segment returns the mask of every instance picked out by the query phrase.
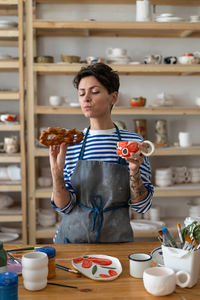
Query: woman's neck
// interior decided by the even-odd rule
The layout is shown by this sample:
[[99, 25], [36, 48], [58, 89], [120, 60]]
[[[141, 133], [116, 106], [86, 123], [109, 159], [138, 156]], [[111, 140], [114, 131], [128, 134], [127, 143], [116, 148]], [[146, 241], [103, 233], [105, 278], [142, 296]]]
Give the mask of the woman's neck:
[[103, 130], [110, 129], [114, 128], [114, 125], [111, 119], [107, 120], [108, 121], [102, 120], [90, 119], [90, 129], [93, 130]]

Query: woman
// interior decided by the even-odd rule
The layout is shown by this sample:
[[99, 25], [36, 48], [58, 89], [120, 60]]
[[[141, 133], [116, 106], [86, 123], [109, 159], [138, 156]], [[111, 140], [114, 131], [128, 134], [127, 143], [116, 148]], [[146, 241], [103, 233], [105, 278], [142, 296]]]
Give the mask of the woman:
[[[111, 121], [111, 112], [113, 105], [117, 102], [119, 85], [119, 76], [107, 64], [97, 63], [82, 68], [74, 79], [74, 84], [78, 91], [79, 102], [84, 115], [89, 118], [90, 126], [84, 130], [84, 140], [78, 145], [68, 146], [63, 143], [61, 146], [50, 146], [50, 162], [53, 181], [53, 195], [51, 201], [53, 208], [63, 215], [58, 231], [54, 239], [54, 243], [75, 243], [120, 242], [133, 241], [133, 233], [130, 225], [129, 214], [129, 206], [140, 213], [145, 213], [151, 206], [151, 201], [153, 193], [153, 187], [150, 181], [151, 171], [148, 159], [142, 155], [135, 154], [126, 160], [119, 157], [116, 152], [116, 148], [118, 140], [129, 140], [142, 142], [141, 136], [124, 129], [120, 129]], [[141, 148], [145, 151], [146, 147], [141, 144]]]

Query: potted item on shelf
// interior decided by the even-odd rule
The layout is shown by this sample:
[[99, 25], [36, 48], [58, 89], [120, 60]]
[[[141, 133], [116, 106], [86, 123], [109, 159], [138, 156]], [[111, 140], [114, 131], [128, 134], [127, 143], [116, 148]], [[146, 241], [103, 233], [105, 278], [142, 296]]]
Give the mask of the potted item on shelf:
[[34, 57], [34, 62], [39, 63], [53, 63], [54, 61], [54, 57], [52, 56], [38, 56]]
[[10, 137], [5, 137], [4, 140], [4, 149], [6, 153], [14, 153], [18, 152], [18, 137], [16, 136], [12, 136]]
[[160, 147], [164, 147], [167, 146], [168, 142], [167, 139], [168, 141], [167, 126], [167, 121], [165, 120], [156, 120], [155, 123], [155, 130], [156, 138], [155, 145]]
[[17, 114], [1, 114], [0, 117], [0, 121], [4, 123], [7, 123], [16, 122], [18, 117]]
[[65, 55], [61, 54], [61, 58], [62, 62], [71, 63], [79, 63], [80, 61], [80, 56], [70, 55]]
[[140, 106], [145, 106], [146, 102], [146, 98], [145, 98], [141, 96], [139, 97], [132, 97], [129, 99], [130, 105], [134, 107], [137, 106], [142, 107]]

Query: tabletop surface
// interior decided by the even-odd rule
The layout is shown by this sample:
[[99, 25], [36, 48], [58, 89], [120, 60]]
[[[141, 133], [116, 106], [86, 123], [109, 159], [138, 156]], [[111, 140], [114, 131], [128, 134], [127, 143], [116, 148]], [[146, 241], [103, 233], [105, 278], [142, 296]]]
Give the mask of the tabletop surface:
[[[53, 245], [56, 249], [56, 263], [68, 267], [72, 267], [72, 258], [84, 255], [93, 254], [101, 254], [116, 257], [120, 260], [122, 267], [122, 272], [119, 277], [112, 281], [98, 281], [90, 279], [82, 275], [69, 272], [56, 268], [56, 277], [47, 281], [68, 285], [77, 286], [77, 289], [57, 286], [49, 285], [44, 289], [39, 291], [29, 291], [24, 288], [23, 283], [23, 279], [21, 275], [19, 277], [19, 300], [41, 300], [46, 299], [50, 300], [63, 299], [94, 300], [98, 299], [111, 300], [146, 300], [150, 299], [153, 300], [166, 299], [187, 300], [200, 299], [200, 280], [193, 288], [185, 288], [183, 289], [177, 286], [174, 293], [167, 296], [157, 297], [150, 294], [145, 290], [143, 283], [143, 279], [137, 279], [130, 276], [129, 271], [129, 262], [128, 255], [137, 252], [150, 253], [155, 248], [160, 247], [160, 243], [154, 242], [132, 242], [130, 243], [98, 244], [79, 244]], [[5, 245], [4, 248], [7, 249], [19, 248], [26, 247], [23, 245]], [[23, 251], [21, 252], [12, 252], [12, 255], [19, 258], [27, 251]]]

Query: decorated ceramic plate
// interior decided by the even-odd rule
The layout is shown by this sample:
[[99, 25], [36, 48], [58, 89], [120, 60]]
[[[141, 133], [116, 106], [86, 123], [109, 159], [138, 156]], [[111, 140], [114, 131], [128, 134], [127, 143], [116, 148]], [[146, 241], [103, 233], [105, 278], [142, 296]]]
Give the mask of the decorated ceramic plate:
[[163, 256], [162, 250], [160, 246], [159, 248], [154, 249], [151, 253], [153, 262], [158, 266], [164, 265]]
[[120, 262], [117, 258], [105, 255], [85, 255], [83, 256], [74, 258], [72, 261], [72, 266], [84, 275], [92, 279], [97, 280], [113, 280], [118, 277], [121, 273], [122, 271], [122, 267]]

